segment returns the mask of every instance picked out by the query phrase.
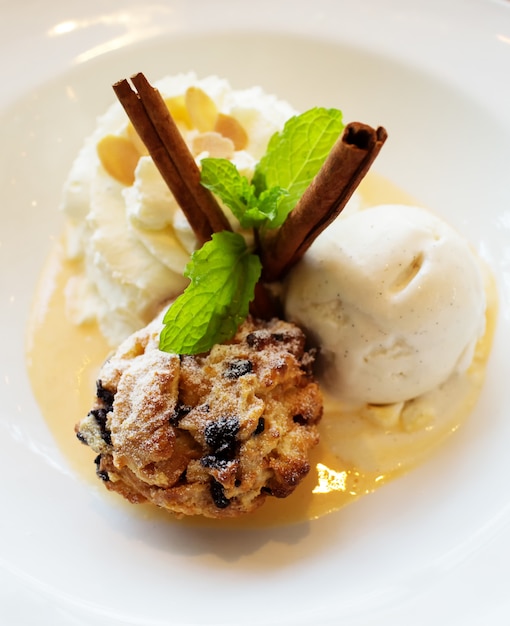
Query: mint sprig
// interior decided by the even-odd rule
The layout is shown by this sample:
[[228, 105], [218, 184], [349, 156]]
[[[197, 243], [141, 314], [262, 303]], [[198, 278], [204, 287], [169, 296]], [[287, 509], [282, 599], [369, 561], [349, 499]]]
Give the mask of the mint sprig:
[[289, 119], [281, 132], [275, 133], [269, 143], [266, 153], [257, 165], [251, 183], [246, 177], [241, 175], [233, 163], [225, 159], [206, 158], [202, 160], [201, 183], [218, 196], [237, 218], [243, 228], [276, 228], [282, 225], [286, 218], [319, 170], [335, 142], [344, 128], [341, 111], [335, 109], [315, 108]]
[[[314, 108], [287, 121], [282, 131], [274, 134], [269, 143], [266, 153], [256, 166], [252, 181], [241, 175], [233, 163], [225, 159], [206, 158], [202, 160], [201, 183], [219, 197], [239, 221], [242, 227], [262, 230], [281, 226], [317, 173], [343, 129], [342, 114], [338, 109]], [[191, 283], [169, 308], [163, 320], [165, 325], [160, 336], [160, 350], [182, 354], [196, 354], [209, 351], [215, 344], [224, 342], [233, 337], [248, 314], [249, 304], [254, 297], [255, 286], [261, 274], [261, 264], [257, 255], [249, 253], [242, 235], [226, 231], [212, 235], [212, 239], [193, 254], [184, 274], [191, 279]]]
[[180, 354], [197, 354], [208, 351], [217, 343], [221, 343], [231, 338], [248, 314], [249, 303], [253, 298], [255, 286], [261, 274], [261, 263], [256, 255], [249, 253], [244, 239], [241, 235], [227, 231], [216, 233], [197, 251], [193, 253], [184, 273], [192, 281], [186, 289], [169, 308], [163, 320], [165, 325], [160, 334], [160, 350]]
[[276, 186], [265, 190], [257, 197], [255, 188], [246, 177], [241, 175], [234, 164], [227, 159], [211, 158], [204, 158], [201, 162], [201, 184], [217, 195], [232, 212], [239, 221], [243, 228], [266, 227], [273, 226], [278, 214], [278, 202], [281, 196], [287, 193], [283, 188]]
[[265, 154], [257, 164], [252, 182], [256, 195], [261, 195], [263, 191], [276, 186], [285, 189], [287, 193], [280, 197], [278, 205], [278, 218], [275, 225], [280, 226], [294, 207], [321, 167], [344, 127], [341, 110], [316, 107], [288, 120], [282, 131], [272, 136]]

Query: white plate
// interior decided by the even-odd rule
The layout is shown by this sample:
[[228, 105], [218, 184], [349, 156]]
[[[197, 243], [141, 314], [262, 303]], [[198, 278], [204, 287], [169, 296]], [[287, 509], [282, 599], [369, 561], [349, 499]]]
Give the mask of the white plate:
[[[510, 537], [508, 347], [510, 343], [510, 3], [505, 0], [259, 0], [250, 3], [231, 0], [172, 0], [155, 4], [112, 0], [24, 2], [2, 1], [0, 28], [1, 79], [0, 212], [0, 473], [2, 484], [0, 559], [0, 623], [12, 626], [215, 624], [344, 624], [355, 625], [509, 624]], [[468, 424], [428, 464], [342, 511], [315, 522], [270, 530], [236, 532], [195, 528], [144, 519], [114, 503], [109, 495], [75, 475], [57, 448], [33, 400], [25, 369], [24, 338], [27, 315], [40, 267], [62, 225], [57, 208], [60, 186], [84, 135], [94, 127], [94, 119], [113, 98], [110, 83], [140, 70], [151, 78], [188, 69], [225, 76], [238, 88], [258, 83], [301, 108], [319, 104], [343, 107], [346, 117], [386, 126], [391, 136], [377, 163], [378, 170], [451, 221], [474, 242], [497, 276], [501, 306], [495, 346], [483, 395]]]

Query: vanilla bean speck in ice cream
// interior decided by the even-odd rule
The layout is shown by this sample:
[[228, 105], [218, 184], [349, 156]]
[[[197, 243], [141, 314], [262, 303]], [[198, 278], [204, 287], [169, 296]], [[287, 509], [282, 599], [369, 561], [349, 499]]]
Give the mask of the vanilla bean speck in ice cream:
[[[99, 120], [95, 131], [86, 141], [73, 165], [64, 187], [62, 206], [66, 219], [66, 249], [68, 257], [83, 264], [83, 271], [72, 277], [67, 286], [67, 308], [69, 317], [76, 323], [97, 321], [103, 335], [113, 347], [150, 321], [165, 301], [178, 295], [187, 284], [183, 271], [197, 243], [186, 219], [129, 122], [120, 104], [116, 101]], [[165, 78], [156, 83], [192, 153], [198, 162], [204, 157], [220, 157], [230, 159], [242, 174], [251, 177], [255, 165], [265, 151], [270, 138], [295, 112], [290, 105], [257, 87], [234, 91], [227, 81], [214, 76], [198, 79], [193, 72]], [[235, 218], [226, 210], [233, 227], [237, 229]]]

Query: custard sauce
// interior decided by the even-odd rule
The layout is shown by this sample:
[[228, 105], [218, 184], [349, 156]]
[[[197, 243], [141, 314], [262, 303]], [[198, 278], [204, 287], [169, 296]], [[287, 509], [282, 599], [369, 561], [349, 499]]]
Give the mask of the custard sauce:
[[[494, 330], [497, 304], [494, 284], [488, 275], [486, 288], [488, 304], [486, 334], [478, 344], [472, 365], [464, 375], [453, 377], [438, 389], [423, 396], [415, 402], [414, 413], [417, 417], [410, 423], [386, 419], [375, 407], [373, 414], [360, 415], [360, 411], [342, 407], [331, 398], [325, 397], [325, 411], [321, 426], [321, 443], [311, 452], [311, 472], [291, 496], [283, 500], [269, 498], [259, 510], [240, 520], [207, 522], [215, 525], [234, 526], [274, 525], [315, 519], [338, 509], [371, 492], [426, 460], [443, 441], [459, 427], [472, 410], [482, 386]], [[94, 400], [96, 375], [110, 350], [95, 324], [77, 326], [67, 319], [65, 311], [65, 288], [67, 281], [81, 269], [78, 263], [66, 261], [63, 244], [59, 243], [54, 248], [44, 267], [35, 296], [28, 329], [27, 358], [29, 373], [35, 397], [54, 437], [75, 471], [88, 480], [96, 481], [93, 451], [79, 443], [74, 432], [74, 425], [89, 412]], [[359, 188], [363, 206], [390, 203], [416, 204], [411, 198], [377, 175], [370, 173]], [[162, 515], [146, 505], [137, 505], [144, 515]], [[120, 496], [110, 493], [105, 496], [119, 501]]]

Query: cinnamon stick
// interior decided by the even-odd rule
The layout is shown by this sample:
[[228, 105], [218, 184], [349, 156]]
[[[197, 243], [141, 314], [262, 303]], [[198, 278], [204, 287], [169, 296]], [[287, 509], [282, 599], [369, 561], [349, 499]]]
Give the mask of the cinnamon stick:
[[[231, 229], [229, 222], [210, 191], [200, 184], [200, 172], [165, 103], [158, 90], [152, 87], [143, 74], [139, 73], [130, 78], [138, 93], [134, 91], [126, 79], [119, 81], [113, 85], [115, 93], [165, 181], [185, 214], [200, 245], [210, 239], [213, 233]], [[250, 304], [250, 311], [256, 318], [269, 319], [276, 315], [275, 303], [262, 284], [257, 283], [254, 300]]]
[[267, 236], [261, 243], [260, 253], [263, 267], [263, 281], [272, 282], [281, 278], [304, 254], [319, 234], [338, 216], [374, 161], [387, 137], [386, 129], [380, 127], [376, 129], [358, 122], [347, 124], [340, 139], [337, 141], [322, 167], [284, 223], [274, 235]]
[[209, 240], [214, 232], [231, 229], [227, 219], [211, 192], [200, 184], [200, 172], [159, 91], [151, 86], [143, 74], [140, 73], [130, 78], [138, 93], [133, 90], [126, 78], [114, 84], [113, 88], [119, 100], [165, 181], [185, 214], [198, 240], [200, 245]]

